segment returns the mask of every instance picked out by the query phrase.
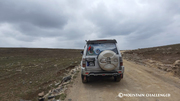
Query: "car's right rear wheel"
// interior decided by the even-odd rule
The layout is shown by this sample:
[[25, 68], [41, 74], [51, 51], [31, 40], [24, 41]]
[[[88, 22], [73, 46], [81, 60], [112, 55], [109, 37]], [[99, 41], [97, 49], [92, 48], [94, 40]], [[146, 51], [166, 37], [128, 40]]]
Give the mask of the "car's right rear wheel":
[[116, 82], [120, 82], [121, 78], [119, 74], [118, 76], [114, 76], [114, 81]]

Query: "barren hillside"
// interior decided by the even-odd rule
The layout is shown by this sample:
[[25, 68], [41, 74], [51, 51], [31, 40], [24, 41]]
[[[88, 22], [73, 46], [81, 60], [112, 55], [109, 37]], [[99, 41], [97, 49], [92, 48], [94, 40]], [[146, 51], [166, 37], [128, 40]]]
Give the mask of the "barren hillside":
[[178, 60], [180, 60], [180, 44], [173, 44], [175, 45], [171, 45], [156, 47], [148, 48], [133, 50], [128, 50], [124, 52], [123, 51], [123, 55], [124, 59], [136, 62], [136, 63], [140, 63], [144, 65], [147, 65], [153, 67], [158, 68], [165, 71], [170, 72], [171, 72], [177, 76], [180, 76], [179, 64]]

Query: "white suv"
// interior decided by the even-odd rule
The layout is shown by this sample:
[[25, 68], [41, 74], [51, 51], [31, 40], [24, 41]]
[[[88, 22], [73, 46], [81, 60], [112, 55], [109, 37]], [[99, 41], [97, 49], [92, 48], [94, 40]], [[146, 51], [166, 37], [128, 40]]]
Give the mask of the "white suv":
[[123, 63], [120, 51], [119, 50], [117, 47], [117, 41], [113, 39], [114, 40], [90, 40], [86, 41], [86, 44], [84, 48], [84, 51], [82, 51], [83, 57], [82, 55], [81, 68], [81, 72], [82, 82], [85, 83], [89, 81], [89, 77], [92, 76], [113, 76], [115, 81], [119, 82], [123, 77], [124, 69]]

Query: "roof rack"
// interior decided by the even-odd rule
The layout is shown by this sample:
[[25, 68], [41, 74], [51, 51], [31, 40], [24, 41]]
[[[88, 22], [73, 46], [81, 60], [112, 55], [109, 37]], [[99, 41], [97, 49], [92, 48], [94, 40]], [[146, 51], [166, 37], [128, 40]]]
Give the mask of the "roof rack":
[[116, 43], [118, 42], [114, 39], [104, 39], [102, 40], [89, 40], [85, 41], [88, 43], [86, 44], [99, 43]]

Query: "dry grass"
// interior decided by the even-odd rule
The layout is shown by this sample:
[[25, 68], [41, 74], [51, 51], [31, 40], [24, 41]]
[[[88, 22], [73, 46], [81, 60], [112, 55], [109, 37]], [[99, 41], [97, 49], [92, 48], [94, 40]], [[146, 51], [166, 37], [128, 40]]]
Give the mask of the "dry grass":
[[140, 57], [142, 59], [150, 59], [154, 60], [159, 61], [165, 64], [173, 64], [175, 61], [180, 59], [180, 44], [173, 44], [175, 45], [170, 45], [158, 47], [147, 48], [134, 50], [126, 51], [125, 51], [123, 55], [124, 55], [125, 58], [131, 58], [133, 59], [134, 57], [134, 61], [137, 57], [136, 56]]

